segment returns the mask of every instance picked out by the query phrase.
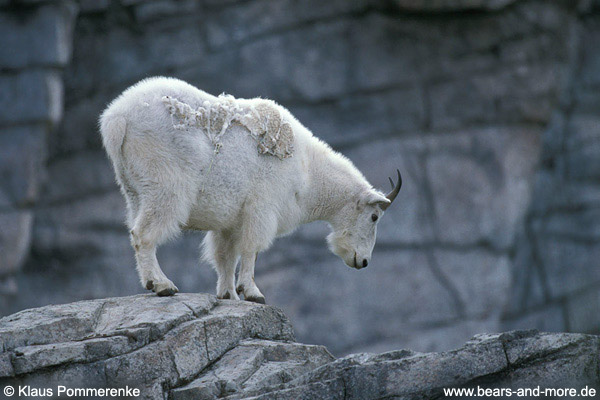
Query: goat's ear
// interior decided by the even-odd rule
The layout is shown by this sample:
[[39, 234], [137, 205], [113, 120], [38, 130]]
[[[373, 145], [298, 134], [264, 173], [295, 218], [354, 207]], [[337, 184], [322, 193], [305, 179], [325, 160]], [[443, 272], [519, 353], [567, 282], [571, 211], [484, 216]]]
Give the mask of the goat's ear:
[[375, 191], [372, 191], [367, 193], [364, 201], [367, 205], [375, 206], [379, 205], [390, 204], [390, 200], [388, 199], [382, 194]]

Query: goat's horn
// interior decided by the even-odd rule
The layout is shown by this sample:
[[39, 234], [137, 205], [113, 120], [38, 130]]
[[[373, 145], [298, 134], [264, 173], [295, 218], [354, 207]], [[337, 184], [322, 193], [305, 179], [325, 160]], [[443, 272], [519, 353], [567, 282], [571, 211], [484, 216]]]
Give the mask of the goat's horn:
[[399, 192], [402, 185], [402, 178], [399, 170], [397, 168], [398, 181], [396, 185], [394, 185], [393, 179], [389, 178], [388, 178], [391, 184], [392, 188], [392, 189], [386, 196], [386, 197], [390, 202], [391, 203], [381, 205], [382, 210], [386, 210], [393, 202], [397, 196]]

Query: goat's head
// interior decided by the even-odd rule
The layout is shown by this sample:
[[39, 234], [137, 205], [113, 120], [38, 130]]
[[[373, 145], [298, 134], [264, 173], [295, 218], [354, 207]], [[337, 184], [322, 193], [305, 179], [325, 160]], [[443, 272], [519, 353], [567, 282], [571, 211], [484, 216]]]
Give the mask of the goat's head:
[[390, 206], [398, 194], [402, 184], [402, 178], [398, 170], [398, 181], [395, 186], [391, 178], [392, 190], [386, 195], [374, 190], [370, 190], [360, 194], [357, 198], [347, 204], [339, 213], [333, 231], [327, 238], [330, 250], [339, 257], [350, 267], [358, 269], [366, 267], [369, 263], [376, 239], [377, 224], [384, 211]]

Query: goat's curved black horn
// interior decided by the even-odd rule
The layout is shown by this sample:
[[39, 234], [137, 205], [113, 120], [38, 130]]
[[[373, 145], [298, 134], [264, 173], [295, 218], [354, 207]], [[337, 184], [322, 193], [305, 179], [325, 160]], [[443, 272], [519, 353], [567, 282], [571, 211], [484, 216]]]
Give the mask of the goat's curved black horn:
[[391, 202], [381, 206], [382, 210], [386, 210], [393, 202], [397, 196], [399, 192], [402, 185], [402, 178], [399, 170], [397, 168], [398, 181], [396, 185], [395, 186], [393, 181], [390, 177], [389, 180], [392, 186], [392, 190], [386, 195], [386, 198]]

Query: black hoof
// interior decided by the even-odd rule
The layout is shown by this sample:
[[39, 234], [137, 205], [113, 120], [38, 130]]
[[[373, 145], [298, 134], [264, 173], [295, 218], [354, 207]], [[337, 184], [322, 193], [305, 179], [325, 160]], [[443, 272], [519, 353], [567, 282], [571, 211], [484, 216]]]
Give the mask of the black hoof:
[[222, 299], [231, 299], [231, 296], [229, 292], [226, 292], [222, 297]]
[[158, 292], [157, 291], [157, 295], [162, 297], [163, 296], [173, 296], [177, 291], [173, 289], [169, 288], [165, 289], [164, 289]]
[[266, 304], [265, 297], [262, 296], [258, 297], [250, 296], [252, 297], [246, 297], [245, 300], [251, 302], [262, 304]]
[[150, 280], [146, 282], [145, 288], [148, 290], [152, 290], [154, 287], [153, 281], [151, 280]]

